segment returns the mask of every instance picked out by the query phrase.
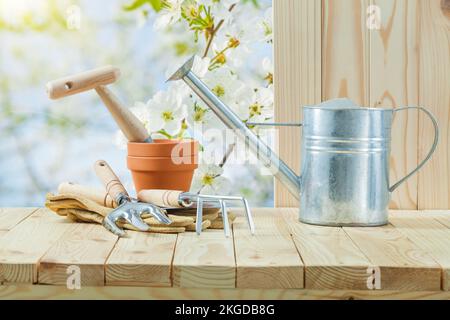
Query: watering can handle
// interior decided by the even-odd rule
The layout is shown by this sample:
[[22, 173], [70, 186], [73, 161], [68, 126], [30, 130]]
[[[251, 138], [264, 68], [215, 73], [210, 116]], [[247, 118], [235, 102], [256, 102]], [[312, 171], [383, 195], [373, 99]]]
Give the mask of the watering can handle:
[[402, 111], [406, 110], [415, 109], [422, 111], [431, 119], [435, 131], [434, 140], [433, 144], [429, 152], [424, 160], [411, 172], [397, 182], [389, 188], [389, 191], [392, 192], [400, 186], [404, 182], [420, 170], [428, 161], [436, 150], [439, 139], [439, 129], [438, 124], [435, 118], [432, 113], [425, 108], [416, 106], [414, 107], [403, 107], [395, 109], [394, 108], [394, 112]]

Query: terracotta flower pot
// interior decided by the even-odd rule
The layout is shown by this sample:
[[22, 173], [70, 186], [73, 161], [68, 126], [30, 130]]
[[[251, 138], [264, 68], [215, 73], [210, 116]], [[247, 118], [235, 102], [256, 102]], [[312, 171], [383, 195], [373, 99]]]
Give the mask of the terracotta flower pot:
[[153, 143], [128, 143], [128, 148], [127, 165], [131, 172], [134, 184], [137, 192], [144, 189], [164, 189], [185, 191], [189, 191], [195, 169], [198, 167], [198, 142], [193, 140], [171, 140], [155, 139]]

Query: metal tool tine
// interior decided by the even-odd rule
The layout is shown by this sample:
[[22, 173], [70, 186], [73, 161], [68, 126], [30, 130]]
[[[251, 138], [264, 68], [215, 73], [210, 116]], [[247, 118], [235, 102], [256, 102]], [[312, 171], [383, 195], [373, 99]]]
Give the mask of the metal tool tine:
[[221, 208], [222, 213], [222, 217], [224, 228], [225, 235], [226, 237], [230, 237], [231, 233], [230, 234], [230, 229], [228, 217], [227, 208], [226, 204], [224, 200], [219, 200], [219, 201]]
[[155, 205], [147, 204], [145, 204], [149, 206], [143, 210], [141, 214], [144, 213], [148, 213], [154, 216], [159, 222], [167, 225], [172, 223], [172, 221], [167, 215], [165, 210]]
[[126, 235], [126, 232], [118, 227], [115, 222], [105, 218], [102, 223], [102, 224], [107, 230], [120, 237], [122, 237]]
[[157, 212], [159, 213], [154, 213], [154, 212], [152, 213], [155, 218], [160, 222], [167, 225], [172, 223], [172, 221], [164, 214]]
[[203, 210], [203, 200], [199, 195], [197, 202], [196, 221], [196, 231], [197, 235], [200, 235], [202, 230]]
[[246, 199], [247, 198], [242, 198], [242, 200], [244, 204], [247, 220], [250, 230], [253, 235], [255, 234], [255, 228], [253, 220], [250, 209], [248, 202]]
[[124, 216], [124, 219], [132, 225], [141, 231], [148, 231], [150, 228], [148, 224], [146, 224], [138, 214], [130, 214], [132, 215], [127, 216], [129, 215]]

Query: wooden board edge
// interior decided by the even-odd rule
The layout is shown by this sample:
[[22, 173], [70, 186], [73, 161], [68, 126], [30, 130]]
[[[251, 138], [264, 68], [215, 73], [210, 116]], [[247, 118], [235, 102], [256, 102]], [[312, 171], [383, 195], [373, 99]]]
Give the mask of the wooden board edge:
[[[127, 265], [123, 264], [105, 264], [105, 285], [110, 286], [128, 286], [171, 287], [172, 283], [171, 275], [172, 265], [150, 265], [146, 264], [142, 265], [130, 264]], [[122, 279], [118, 279], [113, 274], [130, 272], [132, 269], [134, 273], [138, 269], [140, 274], [145, 274], [148, 276], [140, 276], [140, 281], [135, 281], [124, 278]]]
[[342, 265], [337, 266], [317, 265], [310, 265], [305, 267], [305, 289], [314, 290], [372, 290], [368, 282], [372, 283], [371, 280], [370, 266]]
[[[264, 267], [258, 266], [252, 267], [248, 266], [244, 267], [238, 267], [236, 273], [236, 288], [249, 289], [300, 289], [304, 288], [304, 266], [296, 265], [291, 266], [283, 266], [269, 267], [271, 266]], [[271, 270], [276, 269], [276, 274]]]
[[261, 289], [194, 289], [172, 288], [153, 288], [114, 286], [102, 287], [83, 287], [79, 290], [71, 290], [64, 286], [40, 285], [4, 285], [0, 287], [0, 300], [7, 299], [15, 299], [19, 300], [32, 299], [52, 299], [56, 300], [67, 299], [109, 299], [113, 300], [118, 299], [134, 299], [145, 300], [149, 299], [156, 300], [160, 299], [211, 300], [221, 300], [225, 299], [236, 300], [265, 300], [269, 299], [280, 300], [313, 300], [322, 299], [357, 300], [361, 299], [376, 300], [395, 299], [397, 300], [408, 299], [429, 300], [427, 299], [440, 300], [446, 300], [450, 299], [450, 292], [440, 291], [395, 291], [373, 290], [317, 290], [293, 289], [289, 290], [277, 289], [271, 289], [267, 290]]
[[[236, 285], [236, 266], [195, 266], [173, 265], [173, 287], [184, 288], [205, 288], [234, 289]], [[211, 272], [214, 279], [209, 279], [206, 275]], [[218, 273], [221, 274], [221, 280], [216, 277]], [[201, 277], [198, 276], [200, 273]]]
[[0, 263], [0, 285], [11, 284], [36, 284], [38, 275], [37, 266], [34, 264], [20, 264], [21, 272], [15, 272], [14, 269], [17, 268], [17, 264], [5, 263]]

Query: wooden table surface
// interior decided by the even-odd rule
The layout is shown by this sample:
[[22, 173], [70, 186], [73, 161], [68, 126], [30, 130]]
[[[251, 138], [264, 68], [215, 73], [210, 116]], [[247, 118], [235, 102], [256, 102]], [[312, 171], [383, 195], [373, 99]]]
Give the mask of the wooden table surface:
[[[395, 297], [418, 298], [450, 298], [450, 211], [391, 211], [389, 226], [373, 228], [335, 228], [311, 226], [299, 223], [297, 209], [253, 209], [257, 235], [252, 236], [240, 211], [236, 210], [238, 217], [233, 226], [233, 238], [226, 238], [221, 230], [206, 231], [199, 236], [190, 232], [177, 235], [128, 232], [128, 237], [119, 239], [99, 225], [73, 223], [43, 208], [2, 208], [0, 214], [0, 298], [114, 297], [167, 298], [175, 297], [200, 298], [319, 298], [346, 298]], [[74, 269], [80, 270], [81, 290], [70, 290], [66, 283]]]

